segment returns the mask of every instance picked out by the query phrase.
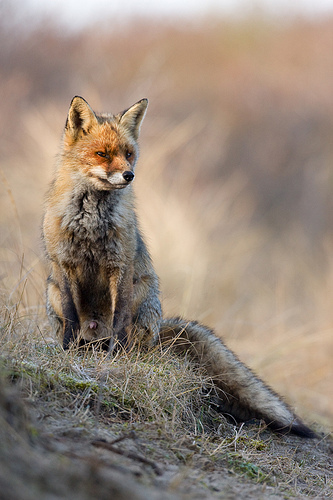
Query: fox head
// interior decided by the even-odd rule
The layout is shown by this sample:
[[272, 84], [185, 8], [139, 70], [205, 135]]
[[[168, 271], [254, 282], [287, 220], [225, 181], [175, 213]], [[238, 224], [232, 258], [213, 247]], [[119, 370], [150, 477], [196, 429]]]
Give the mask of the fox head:
[[145, 115], [148, 104], [148, 99], [143, 99], [121, 113], [116, 115], [108, 114], [97, 115], [82, 97], [76, 96], [72, 100], [68, 114], [63, 137], [63, 159], [66, 166], [76, 175], [82, 176], [98, 190], [108, 191], [124, 188], [130, 184], [134, 178], [134, 170], [138, 155], [138, 139], [141, 124]]

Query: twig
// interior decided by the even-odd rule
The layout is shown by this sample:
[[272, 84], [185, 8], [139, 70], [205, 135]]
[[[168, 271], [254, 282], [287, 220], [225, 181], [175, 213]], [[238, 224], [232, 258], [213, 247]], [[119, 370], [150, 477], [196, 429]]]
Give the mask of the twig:
[[[108, 444], [112, 446], [113, 445], [122, 441], [126, 439], [131, 439], [135, 440], [136, 439], [136, 435], [134, 430], [133, 430], [128, 433], [123, 435], [108, 443]], [[98, 441], [104, 441], [102, 440], [95, 440]]]
[[151, 466], [157, 475], [161, 475], [162, 473], [160, 469], [156, 463], [142, 456], [135, 453], [120, 449], [114, 446], [114, 444], [124, 440], [124, 439], [131, 438], [135, 437], [135, 434], [129, 433], [118, 438], [110, 443], [103, 440], [95, 440], [90, 443], [94, 446], [106, 449], [112, 452], [140, 462], [145, 464]]

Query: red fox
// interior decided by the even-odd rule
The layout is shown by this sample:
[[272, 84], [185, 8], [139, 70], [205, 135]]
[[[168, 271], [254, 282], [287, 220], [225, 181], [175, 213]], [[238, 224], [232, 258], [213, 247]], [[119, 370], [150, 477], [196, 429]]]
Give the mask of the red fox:
[[282, 399], [237, 358], [212, 331], [200, 324], [178, 318], [163, 319], [159, 296], [159, 283], [137, 222], [132, 185], [138, 156], [138, 140], [140, 128], [149, 102], [144, 98], [120, 114], [96, 114], [82, 97], [76, 96], [71, 102], [63, 135], [61, 152], [58, 159], [56, 172], [47, 196], [43, 224], [43, 238], [51, 272], [47, 282], [47, 313], [56, 331], [62, 335], [63, 349], [68, 349], [71, 342], [81, 340], [86, 342], [107, 340], [107, 347], [111, 352], [117, 342], [125, 348], [136, 342], [150, 346], [170, 341], [176, 352], [188, 352], [196, 363], [200, 363], [214, 381], [221, 411], [232, 416], [240, 422], [255, 418], [262, 419], [273, 429], [282, 432], [291, 432], [306, 437], [314, 437], [315, 433], [302, 422]]

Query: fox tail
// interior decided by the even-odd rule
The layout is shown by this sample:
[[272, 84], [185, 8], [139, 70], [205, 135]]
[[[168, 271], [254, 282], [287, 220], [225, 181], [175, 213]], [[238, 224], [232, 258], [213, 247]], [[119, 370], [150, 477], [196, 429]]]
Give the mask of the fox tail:
[[290, 432], [303, 437], [313, 438], [317, 435], [302, 422], [302, 421], [280, 397], [245, 365], [236, 356], [210, 329], [196, 322], [184, 320], [180, 318], [172, 318], [162, 320], [160, 335], [162, 345], [167, 343], [175, 353], [187, 353], [196, 362], [205, 368], [208, 376], [212, 378], [217, 391], [219, 408], [222, 413], [229, 414], [238, 421], [247, 421], [255, 418], [264, 420], [267, 425], [274, 430], [281, 433], [286, 433]]

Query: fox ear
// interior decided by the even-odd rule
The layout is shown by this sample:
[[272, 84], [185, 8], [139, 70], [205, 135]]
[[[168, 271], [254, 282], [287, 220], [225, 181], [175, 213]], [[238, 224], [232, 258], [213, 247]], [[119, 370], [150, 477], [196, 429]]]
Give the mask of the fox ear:
[[134, 138], [136, 141], [139, 135], [141, 124], [145, 115], [148, 104], [148, 99], [142, 99], [122, 113], [121, 113], [119, 121], [121, 125], [123, 125]]
[[75, 96], [71, 102], [65, 127], [65, 130], [72, 135], [76, 140], [81, 132], [86, 135], [94, 124], [97, 124], [97, 120], [95, 114], [87, 102], [83, 98], [79, 96]]

